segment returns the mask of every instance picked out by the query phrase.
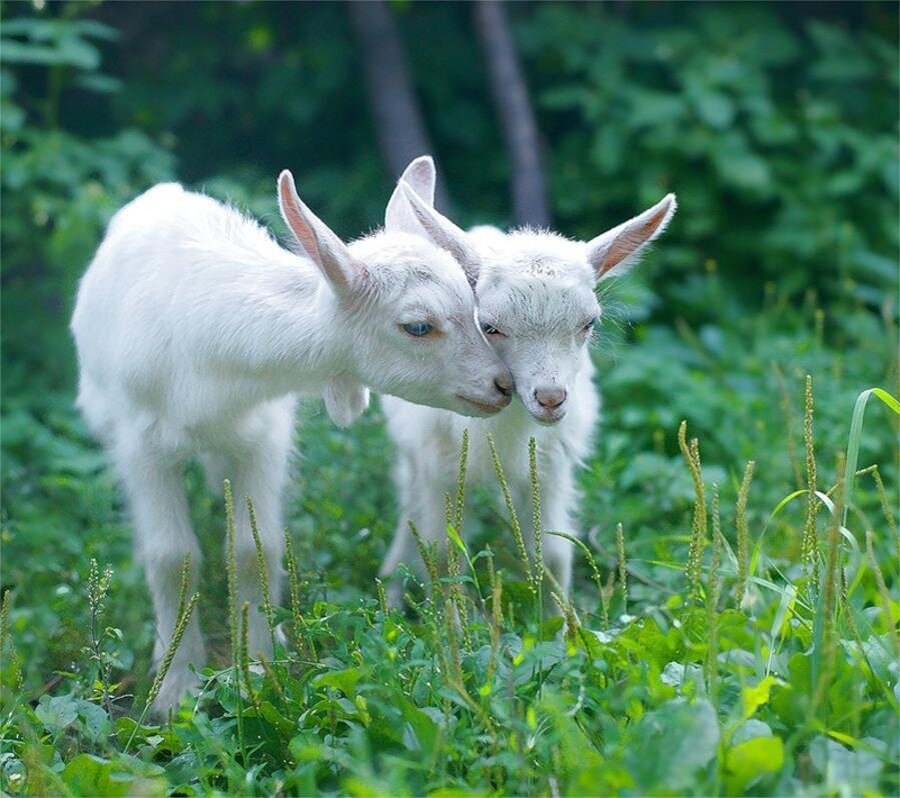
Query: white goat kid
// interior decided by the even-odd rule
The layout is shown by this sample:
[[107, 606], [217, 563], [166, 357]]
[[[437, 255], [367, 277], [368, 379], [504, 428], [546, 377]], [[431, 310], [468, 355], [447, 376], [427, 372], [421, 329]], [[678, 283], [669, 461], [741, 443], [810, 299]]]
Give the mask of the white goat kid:
[[[211, 484], [231, 479], [236, 505], [237, 601], [252, 604], [248, 637], [251, 654], [271, 655], [271, 637], [263, 616], [255, 611], [262, 599], [245, 497], [254, 503], [273, 599], [278, 600], [283, 548], [280, 500], [291, 446], [295, 395], [323, 396], [329, 416], [341, 426], [351, 423], [368, 405], [368, 387], [469, 415], [488, 415], [509, 403], [510, 374], [476, 325], [474, 296], [462, 270], [448, 253], [421, 238], [400, 232], [378, 232], [347, 246], [300, 201], [289, 172], [279, 178], [279, 201], [284, 219], [308, 258], [282, 249], [260, 225], [208, 197], [166, 183], [151, 189], [117, 212], [79, 288], [72, 326], [80, 363], [79, 406], [90, 427], [105, 444], [125, 489], [134, 519], [137, 555], [144, 567], [156, 614], [155, 662], [158, 667], [175, 628], [181, 567], [186, 554], [191, 556], [193, 590], [201, 557], [189, 517], [180, 468], [187, 457], [199, 455]], [[192, 619], [154, 707], [164, 713], [194, 684], [188, 665], [204, 665], [204, 646], [198, 621]]]
[[[506, 234], [486, 226], [466, 233], [432, 209], [434, 170], [426, 158], [408, 167], [388, 208], [387, 229], [416, 231], [453, 253], [475, 283], [479, 317], [483, 330], [513, 374], [518, 401], [492, 419], [475, 421], [441, 410], [411, 406], [399, 399], [386, 398], [383, 402], [390, 434], [397, 447], [396, 479], [400, 505], [399, 525], [380, 572], [389, 576], [402, 561], [423, 577], [423, 567], [408, 525], [413, 520], [424, 540], [445, 546], [444, 495], [454, 487], [462, 430], [470, 428], [467, 480], [474, 483], [497, 485], [486, 433], [495, 440], [526, 540], [532, 542], [528, 438], [536, 438], [544, 528], [577, 536], [575, 468], [589, 455], [601, 404], [587, 343], [602, 313], [595, 294], [596, 282], [626, 272], [647, 244], [662, 233], [675, 211], [676, 201], [671, 193], [650, 209], [584, 244], [549, 232], [522, 230]], [[541, 542], [546, 565], [566, 593], [571, 581], [572, 545], [562, 537], [548, 536]], [[390, 600], [397, 606], [401, 596], [401, 584], [395, 579]]]

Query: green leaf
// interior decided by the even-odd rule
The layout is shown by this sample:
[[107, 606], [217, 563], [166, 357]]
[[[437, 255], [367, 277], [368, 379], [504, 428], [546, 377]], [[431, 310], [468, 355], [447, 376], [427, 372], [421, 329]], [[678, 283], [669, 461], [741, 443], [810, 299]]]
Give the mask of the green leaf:
[[779, 771], [784, 765], [784, 752], [783, 741], [778, 737], [755, 737], [739, 744], [729, 750], [725, 758], [726, 769], [729, 773], [728, 782], [729, 792], [734, 793], [739, 792], [754, 779], [765, 774]]
[[844, 489], [844, 508], [842, 524], [846, 525], [855, 479], [855, 473], [857, 469], [859, 450], [864, 415], [866, 406], [871, 395], [877, 397], [896, 414], [900, 414], [900, 402], [885, 390], [876, 387], [868, 389], [859, 394], [856, 401], [852, 417], [847, 450]]
[[694, 784], [697, 771], [710, 763], [716, 755], [720, 732], [715, 710], [708, 701], [703, 700], [690, 704], [682, 699], [675, 699], [641, 718], [634, 730], [633, 743], [626, 755], [627, 768], [634, 776], [642, 791], [652, 793], [682, 791]]
[[77, 720], [79, 707], [78, 700], [72, 695], [53, 696], [45, 695], [40, 698], [34, 713], [50, 732], [60, 732]]
[[462, 553], [466, 554], [466, 549], [465, 545], [457, 531], [452, 524], [448, 524], [446, 530], [447, 537], [451, 540]]
[[161, 767], [130, 757], [123, 757], [115, 762], [88, 754], [79, 754], [66, 765], [61, 774], [62, 779], [77, 796], [99, 796], [103, 798], [139, 794], [143, 796], [165, 796], [167, 792], [165, 782], [157, 777], [164, 772]]
[[772, 686], [776, 684], [775, 678], [771, 676], [767, 676], [754, 686], [744, 688], [741, 693], [741, 698], [744, 718], [748, 718], [752, 716], [759, 707], [768, 703]]
[[312, 683], [314, 687], [331, 687], [342, 691], [347, 697], [351, 698], [355, 695], [354, 690], [355, 686], [364, 675], [364, 671], [359, 668], [348, 668], [339, 670], [327, 672], [319, 675], [313, 679]]

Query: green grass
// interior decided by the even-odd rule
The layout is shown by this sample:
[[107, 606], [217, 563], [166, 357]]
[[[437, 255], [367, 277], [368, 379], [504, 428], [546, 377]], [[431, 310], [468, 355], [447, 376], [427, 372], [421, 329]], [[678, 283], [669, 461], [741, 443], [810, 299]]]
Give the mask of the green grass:
[[[185, 591], [182, 605], [200, 613], [213, 653], [202, 698], [162, 725], [150, 725], [143, 710], [154, 689], [148, 668], [153, 623], [141, 574], [132, 561], [121, 501], [103, 460], [70, 409], [71, 395], [31, 388], [6, 401], [3, 420], [4, 586], [0, 777], [8, 795], [232, 794], [893, 795], [898, 790], [897, 585], [895, 356], [877, 316], [861, 310], [817, 327], [815, 308], [789, 313], [775, 300], [756, 319], [714, 320], [705, 328], [638, 324], [629, 343], [613, 330], [597, 350], [606, 409], [596, 451], [582, 473], [582, 536], [571, 603], [559, 595], [561, 615], [544, 621], [534, 609], [555, 599], [538, 558], [524, 563], [501, 496], [460, 490], [449, 505], [455, 569], [430, 591], [408, 586], [421, 602], [411, 614], [387, 613], [376, 573], [397, 515], [386, 470], [390, 452], [377, 407], [351, 431], [335, 430], [314, 404], [304, 410], [295, 475], [289, 490], [290, 591], [270, 609], [291, 640], [260, 672], [249, 667], [241, 642], [247, 613], [270, 608], [222, 608], [227, 589], [225, 506], [207, 496], [198, 470], [187, 477], [205, 557], [202, 595], [195, 607]], [[814, 417], [803, 414], [805, 374], [813, 374]], [[862, 396], [878, 396], [862, 422]], [[457, 535], [464, 502], [469, 535]]]

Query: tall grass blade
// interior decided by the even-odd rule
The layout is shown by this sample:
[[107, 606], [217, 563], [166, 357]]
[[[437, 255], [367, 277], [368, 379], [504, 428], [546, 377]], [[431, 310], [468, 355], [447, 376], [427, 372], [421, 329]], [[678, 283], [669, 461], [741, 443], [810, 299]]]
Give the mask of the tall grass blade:
[[844, 483], [844, 494], [842, 498], [843, 509], [842, 522], [846, 526], [847, 515], [851, 501], [858, 460], [860, 442], [865, 411], [869, 399], [873, 396], [879, 399], [896, 414], [900, 415], [900, 402], [886, 391], [880, 388], [870, 388], [860, 393], [856, 400], [852, 416], [846, 456], [847, 477]]

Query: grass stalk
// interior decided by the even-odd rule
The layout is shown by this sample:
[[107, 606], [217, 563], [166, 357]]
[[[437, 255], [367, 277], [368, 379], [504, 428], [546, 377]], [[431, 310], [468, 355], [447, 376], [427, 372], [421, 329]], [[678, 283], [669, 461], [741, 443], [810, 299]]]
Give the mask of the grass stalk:
[[273, 651], [275, 650], [276, 640], [276, 633], [274, 617], [268, 574], [268, 568], [251, 497], [246, 496], [246, 502], [250, 527], [257, 557], [257, 567], [262, 593], [263, 607], [272, 641]]
[[226, 479], [223, 484], [226, 519], [226, 566], [228, 597], [229, 631], [232, 661], [232, 665], [236, 666], [239, 643], [238, 609], [237, 602], [237, 570], [235, 548], [235, 516], [233, 495], [230, 480]]
[[542, 544], [543, 535], [540, 484], [538, 472], [536, 439], [532, 436], [529, 440], [529, 475], [531, 494], [533, 534], [533, 550], [536, 596], [536, 623], [539, 623], [543, 612], [543, 602], [542, 591], [544, 567]]
[[814, 412], [814, 402], [811, 376], [807, 374], [805, 386], [804, 439], [806, 458], [806, 493], [807, 509], [801, 547], [801, 559], [812, 586], [815, 590], [819, 583], [818, 541], [816, 527], [816, 518], [818, 507], [818, 500], [815, 494], [817, 487], [817, 467], [815, 458], [813, 424]]
[[856, 476], [871, 475], [875, 483], [883, 515], [888, 525], [889, 530], [896, 531], [896, 522], [890, 507], [890, 502], [877, 463], [856, 472]]
[[248, 695], [254, 707], [259, 708], [259, 699], [253, 687], [251, 677], [248, 641], [249, 617], [249, 601], [244, 601], [241, 606], [240, 631], [239, 672], [243, 677]]
[[[604, 590], [600, 573], [594, 557], [588, 546], [582, 541], [576, 537], [563, 532], [547, 530], [547, 534], [563, 538], [569, 541], [579, 548], [585, 556], [588, 562], [592, 574], [592, 578], [598, 590], [601, 606], [602, 621], [604, 629], [608, 629], [609, 625], [608, 604], [608, 600]], [[624, 538], [622, 545], [624, 551]]]
[[87, 586], [87, 591], [90, 613], [89, 633], [90, 637], [90, 659], [94, 662], [95, 676], [91, 683], [99, 684], [100, 696], [100, 701], [107, 714], [111, 713], [110, 693], [111, 671], [109, 662], [104, 662], [102, 636], [98, 628], [98, 623], [103, 610], [103, 604], [107, 596], [112, 576], [112, 570], [107, 566], [101, 575], [96, 559], [91, 558]]
[[292, 623], [292, 629], [296, 646], [305, 643], [309, 657], [313, 661], [317, 661], [317, 652], [313, 641], [306, 633], [306, 621], [301, 610], [300, 593], [300, 585], [296, 560], [290, 535], [286, 527], [284, 531], [285, 551], [285, 557], [288, 575], [290, 596]]
[[625, 543], [623, 523], [619, 522], [616, 526], [616, 540], [617, 552], [618, 574], [618, 581], [622, 602], [622, 613], [627, 614], [628, 593], [627, 576], [627, 565]]
[[465, 499], [465, 488], [467, 469], [467, 463], [469, 443], [469, 438], [468, 429], [464, 429], [461, 443], [456, 495], [454, 509], [454, 513], [452, 522], [457, 531], [462, 530], [463, 511]]
[[502, 574], [494, 571], [492, 557], [488, 557], [491, 592], [490, 636], [490, 654], [487, 669], [486, 681], [489, 682], [496, 666], [497, 657], [499, 653], [502, 617]]
[[749, 491], [755, 467], [755, 461], [750, 460], [746, 465], [739, 491], [735, 511], [737, 571], [736, 603], [739, 608], [745, 596], [748, 576], [749, 552], [748, 526], [746, 516], [746, 508]]
[[700, 459], [698, 439], [694, 438], [688, 443], [686, 438], [687, 422], [683, 420], [678, 431], [678, 445], [689, 467], [695, 492], [695, 501], [689, 548], [686, 567], [691, 601], [696, 602], [699, 598], [703, 551], [707, 541], [707, 511]]
[[408, 524], [420, 555], [425, 565], [427, 573], [432, 584], [437, 584], [439, 580], [439, 572], [437, 562], [437, 556], [434, 543], [428, 544], [423, 540], [417, 527], [413, 521], [409, 519]]
[[532, 591], [536, 593], [535, 579], [527, 549], [523, 537], [519, 521], [495, 443], [492, 435], [488, 432], [487, 437], [493, 463], [498, 479], [506, 506], [520, 558], [526, 571], [526, 577]]
[[377, 595], [380, 609], [383, 617], [386, 620], [388, 616], [388, 609], [386, 595], [383, 583], [381, 579], [376, 577], [375, 579]]
[[243, 709], [239, 685], [240, 655], [240, 637], [237, 583], [236, 541], [234, 501], [230, 480], [226, 479], [223, 484], [226, 515], [227, 543], [226, 553], [227, 565], [228, 606], [232, 672], [236, 696], [236, 718], [239, 744], [245, 766], [247, 761], [243, 730]]
[[719, 493], [717, 483], [712, 484], [712, 552], [707, 581], [706, 597], [707, 601], [707, 652], [706, 663], [708, 691], [712, 704], [717, 705], [718, 682], [718, 606], [720, 587], [718, 574], [720, 563], [722, 547], [722, 539], [719, 502]]
[[777, 364], [773, 360], [772, 365], [778, 384], [781, 400], [781, 410], [785, 426], [789, 460], [796, 487], [801, 488], [805, 482], [798, 458], [796, 441], [794, 430], [793, 412], [787, 387], [783, 374]]
[[124, 748], [124, 752], [127, 752], [136, 733], [143, 723], [149, 709], [158, 696], [165, 678], [169, 671], [200, 596], [199, 592], [194, 592], [186, 603], [183, 611], [177, 620], [173, 635], [147, 696], [143, 710]]
[[11, 688], [21, 690], [23, 682], [19, 657], [13, 643], [10, 627], [9, 618], [12, 600], [12, 590], [8, 590], [4, 593], [0, 610], [0, 663], [9, 663], [11, 668]]
[[837, 464], [838, 484], [837, 497], [827, 539], [827, 556], [825, 570], [820, 583], [822, 588], [820, 599], [817, 603], [814, 621], [814, 650], [812, 660], [812, 666], [814, 691], [811, 706], [811, 721], [815, 719], [833, 675], [837, 645], [836, 634], [836, 607], [839, 594], [839, 578], [838, 571], [841, 566], [841, 540], [840, 531], [843, 506], [843, 485], [845, 477], [845, 459], [841, 453]]
[[569, 646], [574, 646], [578, 637], [580, 626], [574, 608], [570, 601], [566, 600], [557, 591], [551, 591], [550, 595], [565, 620], [565, 625], [564, 638]]

